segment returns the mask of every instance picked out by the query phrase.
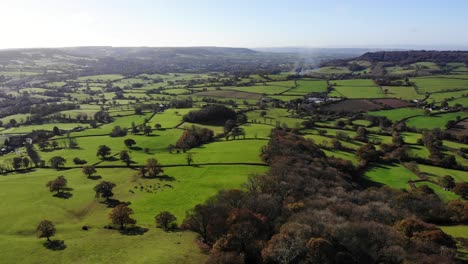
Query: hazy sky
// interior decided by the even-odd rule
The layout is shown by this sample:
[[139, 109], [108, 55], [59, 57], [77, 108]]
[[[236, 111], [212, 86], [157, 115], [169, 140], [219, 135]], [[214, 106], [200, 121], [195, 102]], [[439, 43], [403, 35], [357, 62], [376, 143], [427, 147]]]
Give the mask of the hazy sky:
[[221, 46], [254, 47], [304, 46], [315, 47], [389, 47], [415, 45], [432, 47], [441, 46], [468, 46], [468, 1], [462, 0], [322, 0], [290, 0], [286, 1], [242, 0], [225, 1], [221, 0], [195, 0], [191, 1], [173, 0], [162, 1], [156, 0], [115, 0], [111, 1], [103, 0], [0, 0], [0, 48], [81, 46], [90, 45], [129, 46]]

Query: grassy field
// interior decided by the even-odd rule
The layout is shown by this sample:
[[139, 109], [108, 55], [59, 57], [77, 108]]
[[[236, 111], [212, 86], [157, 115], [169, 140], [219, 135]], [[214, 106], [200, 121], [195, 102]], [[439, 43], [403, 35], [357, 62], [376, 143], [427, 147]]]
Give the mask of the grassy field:
[[373, 86], [336, 86], [332, 92], [331, 91], [330, 96], [338, 97], [355, 98], [381, 98], [385, 97], [381, 89], [377, 87]]
[[[43, 260], [49, 263], [61, 263], [65, 260], [70, 263], [95, 263], [112, 261], [142, 263], [157, 261], [167, 263], [198, 263], [205, 258], [193, 242], [195, 235], [188, 232], [165, 233], [154, 227], [154, 215], [163, 210], [169, 210], [177, 216], [179, 224], [186, 211], [214, 194], [220, 189], [239, 187], [250, 173], [259, 173], [265, 171], [266, 167], [238, 166], [211, 166], [168, 168], [164, 172], [176, 180], [168, 182], [143, 179], [134, 176], [135, 172], [128, 169], [98, 169], [98, 174], [105, 180], [117, 183], [115, 199], [130, 202], [139, 226], [150, 229], [147, 233], [137, 236], [122, 235], [115, 231], [103, 229], [103, 226], [109, 223], [107, 215], [111, 210], [95, 199], [92, 188], [100, 181], [87, 179], [78, 169], [64, 171], [42, 170], [26, 174], [12, 174], [0, 178], [0, 203], [3, 209], [0, 215], [4, 224], [0, 229], [0, 245], [13, 250], [1, 251], [0, 258], [5, 261], [16, 259], [23, 263], [36, 263]], [[57, 238], [65, 241], [67, 250], [54, 252], [47, 250], [42, 246], [43, 239], [37, 239], [34, 234], [34, 228], [41, 219], [49, 219], [57, 225]], [[53, 197], [44, 183], [62, 174], [66, 175], [73, 196], [67, 200]], [[148, 192], [133, 188], [133, 186], [142, 186], [146, 189], [150, 189], [149, 185], [154, 186], [162, 186]], [[142, 257], [137, 252], [148, 248], [148, 254]], [[116, 253], [112, 249], [125, 246], [126, 250]], [[89, 226], [91, 231], [81, 231], [83, 225]], [[177, 250], [178, 254], [167, 254], [168, 250]], [[19, 256], [13, 252], [29, 252]], [[169, 183], [172, 187], [163, 187]], [[128, 191], [133, 190], [134, 194]]]
[[331, 66], [329, 67], [322, 67], [314, 70], [314, 72], [320, 73], [323, 74], [339, 74], [350, 73], [349, 69], [346, 67], [339, 67]]
[[409, 117], [421, 115], [424, 115], [424, 110], [423, 110], [419, 108], [397, 108], [399, 109], [384, 110], [369, 112], [368, 113], [369, 115], [386, 117], [390, 120], [394, 122], [396, 122]]
[[408, 181], [412, 180], [416, 180], [419, 178], [410, 171], [401, 165], [394, 164], [392, 165], [375, 165], [371, 167], [366, 171], [365, 176], [372, 181], [387, 185], [394, 188], [399, 189], [409, 189]]
[[297, 87], [285, 93], [286, 95], [289, 94], [306, 94], [314, 92], [326, 92], [327, 88], [326, 82], [324, 81], [297, 81]]
[[468, 117], [468, 113], [464, 112], [456, 112], [452, 113], [449, 113], [426, 116], [419, 116], [411, 118], [410, 118], [406, 121], [406, 125], [410, 127], [414, 127], [422, 129], [429, 129], [440, 128], [444, 129], [446, 124], [450, 120], [456, 120], [458, 115], [459, 116], [463, 119], [463, 118]]
[[435, 77], [424, 77], [412, 78], [411, 81], [415, 83], [422, 92], [437, 92], [450, 90], [457, 89], [464, 89], [468, 88], [468, 79], [464, 80], [465, 79], [457, 79], [441, 77], [433, 76]]
[[271, 95], [278, 94], [279, 94], [293, 87], [289, 87], [277, 85], [258, 85], [256, 86], [235, 87], [230, 87], [229, 89], [245, 92], [249, 92], [254, 93]]
[[[267, 144], [272, 127], [296, 128], [298, 133], [320, 145], [327, 156], [351, 161], [355, 165], [359, 164], [355, 151], [366, 143], [353, 139], [356, 135], [353, 125], [367, 126], [370, 142], [380, 149], [379, 143], [391, 143], [391, 136], [377, 134], [383, 128], [371, 125], [365, 115], [355, 114], [352, 123], [341, 129], [336, 126], [338, 119], [347, 122], [351, 116], [337, 113], [319, 113], [328, 109], [347, 112], [382, 109], [386, 103], [390, 108], [405, 107], [407, 102], [389, 98], [400, 98], [405, 100], [422, 99], [425, 92], [441, 91], [468, 84], [468, 75], [447, 75], [434, 77], [412, 78], [419, 86], [419, 95], [413, 87], [379, 87], [370, 79], [334, 80], [333, 74], [350, 73], [348, 67], [324, 67], [316, 70], [312, 77], [291, 80], [291, 72], [266, 76], [254, 75], [233, 78], [227, 73], [211, 73], [201, 74], [187, 73], [145, 74], [126, 78], [122, 75], [112, 74], [78, 77], [70, 88], [70, 80], [44, 83], [44, 88], [13, 88], [5, 91], [17, 97], [23, 92], [30, 93], [31, 98], [56, 99], [56, 104], [75, 102], [80, 108], [47, 113], [47, 122], [9, 128], [0, 131], [0, 143], [15, 133], [25, 134], [37, 130], [52, 130], [54, 126], [66, 130], [81, 126], [85, 130], [68, 134], [78, 142], [78, 148], [66, 149], [67, 134], [48, 139], [59, 143], [57, 149], [38, 150], [41, 159], [46, 161], [55, 156], [66, 158], [65, 170], [41, 168], [21, 173], [10, 173], [0, 176], [0, 206], [4, 209], [0, 214], [3, 224], [0, 228], [0, 246], [8, 250], [0, 251], [0, 263], [203, 263], [207, 257], [195, 244], [196, 234], [184, 231], [164, 232], [154, 226], [154, 216], [164, 210], [172, 211], [180, 225], [188, 210], [224, 189], [241, 188], [249, 175], [263, 173], [269, 169], [259, 156], [261, 148]], [[145, 234], [131, 236], [103, 228], [110, 223], [108, 215], [111, 209], [94, 197], [93, 187], [102, 180], [116, 182], [115, 199], [130, 203], [138, 226], [149, 229]], [[183, 116], [206, 105], [212, 100], [246, 113], [248, 122], [240, 125], [246, 136], [235, 139], [223, 137], [224, 126], [189, 123], [183, 123]], [[443, 128], [448, 120], [468, 117], [466, 112], [449, 113], [427, 116], [422, 108], [402, 108], [367, 112], [374, 116], [384, 116], [395, 122], [407, 118], [407, 125], [419, 128]], [[400, 164], [371, 164], [365, 172], [366, 179], [398, 189], [410, 189], [408, 182], [419, 178]], [[187, 154], [182, 151], [169, 151], [168, 146], [176, 144], [183, 132], [193, 126], [208, 128], [220, 137], [213, 142], [188, 150], [194, 159], [191, 167], [187, 163]], [[328, 95], [340, 97], [369, 99], [347, 100], [313, 109], [262, 100], [265, 96], [282, 100], [303, 99], [308, 93], [327, 93], [327, 77], [335, 90]], [[57, 226], [56, 239], [64, 240], [67, 247], [64, 251], [49, 251], [42, 246], [44, 239], [37, 239], [33, 230], [41, 219], [51, 219]], [[419, 164], [420, 171], [428, 173], [429, 180], [435, 182], [445, 175], [451, 175], [457, 181], [468, 181], [468, 172]], [[45, 186], [46, 182], [62, 174], [68, 179], [72, 196], [68, 199], [54, 198]], [[149, 179], [138, 177], [136, 167], [145, 164], [149, 158], [155, 158], [164, 166], [165, 178]], [[411, 151], [410, 156], [428, 158], [429, 152], [425, 147], [415, 144], [422, 134], [414, 132], [401, 132]], [[146, 124], [153, 129], [150, 136], [129, 133], [124, 137], [109, 137], [114, 127], [131, 128], [132, 124], [139, 125]], [[86, 114], [90, 121], [102, 108], [114, 119], [109, 123], [100, 123], [94, 129], [88, 121], [81, 123], [74, 120], [78, 114]], [[440, 102], [443, 98], [453, 97], [449, 104], [460, 103], [465, 106], [463, 91], [431, 93], [428, 102]], [[89, 179], [84, 176], [79, 165], [74, 164], [73, 159], [78, 157], [97, 167], [96, 179]], [[0, 166], [9, 167], [12, 160], [19, 155], [26, 156], [25, 147], [15, 146], [17, 151], [0, 156]], [[428, 181], [416, 184], [430, 186], [445, 202], [459, 197], [454, 194], [444, 191], [437, 185]], [[99, 144], [110, 146], [113, 159], [102, 159], [96, 155]], [[332, 150], [332, 142], [342, 132], [351, 138], [340, 141], [347, 151]], [[458, 149], [468, 145], [444, 140], [445, 153], [454, 153]], [[191, 99], [194, 108], [171, 108], [173, 100]], [[128, 168], [117, 156], [123, 149], [128, 151], [134, 168]], [[1, 120], [5, 125], [12, 117], [20, 123], [32, 114], [9, 115], [7, 111]], [[59, 88], [65, 90], [64, 97], [54, 97], [44, 92]], [[170, 107], [164, 111], [153, 114], [151, 107], [162, 103]], [[116, 99], [116, 93], [109, 84], [123, 89], [123, 99]], [[125, 138], [136, 140], [135, 146], [128, 148], [124, 143]], [[315, 127], [304, 129], [305, 120], [315, 120]], [[435, 68], [429, 62], [408, 67]], [[146, 107], [141, 115], [135, 114], [135, 107]], [[457, 155], [458, 161], [465, 166], [468, 162]], [[367, 68], [361, 72], [369, 70], [370, 64], [358, 62]], [[320, 135], [318, 130], [325, 130], [325, 135]], [[107, 102], [93, 102], [105, 98]], [[380, 100], [368, 100], [374, 98], [387, 98]], [[161, 130], [154, 129], [159, 123]], [[88, 231], [81, 230], [86, 224]]]
[[442, 187], [436, 184], [429, 182], [418, 182], [414, 184], [417, 187], [421, 187], [419, 186], [425, 185], [429, 187], [434, 190], [434, 191], [439, 197], [439, 198], [445, 202], [448, 202], [456, 199], [460, 199], [460, 196], [450, 191], [445, 190], [444, 191]]
[[78, 77], [77, 80], [80, 81], [114, 81], [119, 80], [124, 78], [124, 76], [117, 74], [108, 74], [106, 75], [100, 75], [86, 76]]
[[383, 86], [382, 88], [383, 90], [387, 90], [387, 92], [385, 95], [386, 97], [395, 98], [406, 100], [424, 99], [424, 95], [422, 94], [418, 94], [414, 88], [413, 87], [403, 86]]

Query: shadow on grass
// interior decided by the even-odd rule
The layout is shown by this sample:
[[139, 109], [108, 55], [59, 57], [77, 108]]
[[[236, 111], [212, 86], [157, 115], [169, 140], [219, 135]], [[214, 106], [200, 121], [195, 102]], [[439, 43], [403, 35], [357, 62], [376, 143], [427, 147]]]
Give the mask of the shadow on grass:
[[68, 199], [72, 197], [74, 195], [71, 193], [66, 191], [64, 192], [60, 192], [53, 195], [55, 197], [63, 199]]
[[94, 175], [96, 176], [92, 176], [86, 177], [89, 179], [94, 180], [98, 180], [102, 178], [100, 175]]
[[137, 226], [133, 226], [135, 227], [130, 227], [122, 229], [119, 232], [123, 235], [133, 236], [138, 235], [142, 235], [148, 231], [150, 229], [146, 228], [144, 228]]
[[44, 247], [50, 250], [55, 251], [60, 251], [66, 249], [67, 246], [65, 244], [63, 240], [50, 240], [52, 241], [47, 241], [43, 243]]
[[162, 181], [175, 181], [175, 177], [170, 176], [166, 175], [163, 175], [159, 176], [145, 176], [141, 178], [146, 179], [158, 179]]
[[113, 156], [110, 157], [107, 157], [103, 160], [106, 161], [115, 161], [120, 160]]
[[133, 146], [131, 147], [128, 148], [132, 150], [138, 151], [142, 150], [142, 148], [137, 146]]
[[146, 135], [144, 136], [151, 137], [158, 137], [161, 135], [155, 134], [149, 134], [151, 135]]
[[102, 204], [106, 204], [108, 208], [113, 208], [120, 204], [124, 204], [127, 205], [127, 206], [131, 204], [130, 202], [123, 202], [119, 200], [110, 198], [106, 200], [101, 202]]

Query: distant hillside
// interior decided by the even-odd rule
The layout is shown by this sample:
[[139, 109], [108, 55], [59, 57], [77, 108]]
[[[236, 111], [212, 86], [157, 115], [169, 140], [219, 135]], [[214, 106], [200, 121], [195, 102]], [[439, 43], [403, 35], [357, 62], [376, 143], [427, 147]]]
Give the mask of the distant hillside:
[[52, 70], [61, 71], [65, 69], [74, 70], [79, 69], [83, 75], [116, 73], [125, 74], [149, 73], [186, 72], [200, 73], [205, 72], [267, 72], [271, 73], [290, 70], [299, 56], [289, 54], [262, 52], [244, 48], [206, 47], [121, 47], [95, 46], [93, 47], [76, 47], [41, 49], [22, 49], [0, 50], [0, 67], [8, 68], [8, 66], [17, 65], [28, 66], [28, 70], [35, 71], [40, 67], [40, 71]]
[[372, 63], [383, 62], [392, 63], [402, 65], [420, 62], [448, 63], [451, 62], [468, 62], [468, 51], [423, 51], [390, 51], [368, 52], [352, 60], [357, 61], [367, 61]]

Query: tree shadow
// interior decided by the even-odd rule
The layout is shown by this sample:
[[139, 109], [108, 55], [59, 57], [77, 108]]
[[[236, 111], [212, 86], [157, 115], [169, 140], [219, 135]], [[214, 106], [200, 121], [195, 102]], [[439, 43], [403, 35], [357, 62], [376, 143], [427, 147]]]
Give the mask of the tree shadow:
[[92, 176], [86, 177], [89, 179], [94, 180], [98, 180], [102, 178], [100, 175], [94, 175], [96, 176]]
[[111, 157], [107, 157], [103, 160], [108, 161], [117, 161], [118, 159], [116, 157], [112, 156]]
[[55, 197], [63, 199], [68, 199], [72, 197], [74, 195], [71, 193], [66, 191], [64, 192], [60, 192], [53, 195]]
[[148, 231], [150, 229], [137, 226], [132, 226], [134, 227], [128, 227], [120, 230], [120, 233], [123, 235], [133, 236], [138, 235], [142, 235]]
[[101, 202], [101, 203], [106, 204], [108, 208], [113, 208], [120, 204], [124, 204], [127, 205], [127, 206], [131, 204], [130, 202], [123, 202], [117, 199], [114, 199], [110, 198], [106, 200]]
[[128, 148], [132, 150], [138, 151], [142, 150], [142, 148], [137, 146], [133, 146], [131, 147]]
[[175, 177], [170, 176], [166, 175], [162, 175], [158, 176], [145, 176], [141, 178], [146, 179], [158, 179], [162, 181], [175, 181]]
[[47, 241], [43, 243], [44, 247], [45, 247], [50, 250], [54, 251], [58, 251], [66, 249], [67, 246], [65, 244], [63, 240], [50, 240], [52, 241]]

